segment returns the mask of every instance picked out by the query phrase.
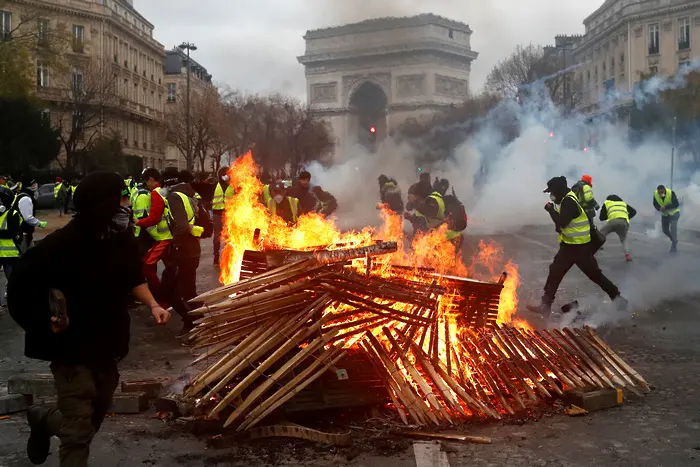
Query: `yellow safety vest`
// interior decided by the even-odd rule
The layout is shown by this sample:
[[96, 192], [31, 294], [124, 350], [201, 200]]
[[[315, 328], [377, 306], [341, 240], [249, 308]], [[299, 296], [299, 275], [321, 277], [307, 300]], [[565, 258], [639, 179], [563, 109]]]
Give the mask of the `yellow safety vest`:
[[[297, 198], [287, 197], [288, 202], [289, 202], [292, 215], [292, 224], [296, 224], [298, 215], [299, 207], [299, 201]], [[276, 213], [277, 204], [274, 199], [270, 199], [268, 203], [268, 209], [271, 215], [275, 217]]]
[[[150, 214], [151, 200], [150, 192], [146, 188], [137, 189], [135, 196], [133, 196], [132, 209], [135, 221], [146, 218]], [[141, 231], [141, 227], [135, 225], [135, 236], [139, 236]]]
[[435, 229], [444, 222], [445, 218], [445, 204], [441, 194], [437, 192], [433, 192], [428, 198], [432, 198], [437, 202], [438, 206], [438, 210], [437, 217], [430, 217], [423, 214], [416, 210], [416, 215], [420, 217], [424, 217], [426, 219], [427, 227], [430, 229]]
[[63, 184], [61, 183], [56, 183], [54, 189], [54, 198], [57, 199], [61, 188]]
[[165, 206], [162, 216], [158, 224], [147, 228], [147, 230], [151, 236], [156, 241], [161, 241], [172, 240], [173, 237], [169, 227], [168, 221], [170, 214], [169, 205], [166, 198], [161, 194], [161, 186], [152, 191], [154, 191], [163, 199]]
[[[654, 191], [654, 198], [659, 206], [663, 207], [667, 207], [671, 205], [673, 197], [673, 191], [667, 188], [666, 191], [666, 195], [663, 199], [659, 196], [658, 191]], [[662, 216], [671, 216], [676, 214], [680, 212], [680, 208], [674, 208], [676, 209], [666, 210], [662, 212]]]
[[583, 186], [583, 202], [582, 204], [588, 203], [592, 201], [594, 197], [592, 189], [588, 184], [584, 183]]
[[221, 186], [221, 183], [217, 183], [212, 201], [212, 211], [223, 211], [225, 208], [226, 202], [234, 196], [234, 190], [232, 186], [228, 185], [225, 192], [224, 191]]
[[189, 225], [195, 225], [195, 217], [194, 208], [191, 199], [186, 195], [180, 192], [175, 193], [182, 199], [183, 205], [185, 209]]
[[268, 206], [270, 201], [272, 197], [270, 193], [270, 185], [268, 184], [263, 186], [263, 190], [262, 195], [264, 205]]
[[629, 214], [627, 208], [627, 204], [623, 201], [615, 201], [607, 200], [604, 202], [604, 206], [606, 209], [608, 217], [608, 221], [616, 219], [623, 219], [629, 223]]
[[[0, 258], [15, 258], [20, 256], [20, 253], [13, 239], [0, 239]], [[10, 210], [0, 214], [0, 230], [8, 230], [8, 215], [14, 210]]]
[[591, 231], [589, 219], [574, 193], [571, 191], [564, 197], [573, 199], [580, 209], [579, 215], [571, 221], [568, 225], [561, 229], [561, 233], [559, 235], [559, 243], [563, 243], [577, 245], [590, 243], [591, 239]]

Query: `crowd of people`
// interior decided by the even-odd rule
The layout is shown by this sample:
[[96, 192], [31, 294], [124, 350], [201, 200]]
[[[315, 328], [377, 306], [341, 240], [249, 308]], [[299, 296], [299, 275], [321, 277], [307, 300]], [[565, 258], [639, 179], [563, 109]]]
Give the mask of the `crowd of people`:
[[[147, 309], [159, 325], [170, 321], [170, 308], [183, 318], [182, 335], [194, 328], [188, 301], [196, 296], [196, 279], [202, 253], [200, 240], [214, 236], [213, 264], [220, 262], [221, 235], [227, 203], [235, 201], [237, 188], [231, 182], [228, 167], [221, 168], [209, 200], [204, 199], [193, 186], [194, 176], [188, 171], [144, 169], [139, 180], [107, 172], [89, 174], [76, 186], [57, 178], [54, 195], [60, 216], [66, 213], [66, 198], [75, 214], [67, 225], [33, 247], [33, 229], [46, 227], [46, 222], [37, 219], [34, 201], [38, 184], [33, 179], [10, 185], [7, 178], [0, 178], [0, 262], [8, 279], [7, 304], [11, 316], [25, 331], [25, 356], [50, 362], [58, 397], [56, 407], [32, 407], [27, 411], [31, 431], [26, 451], [31, 462], [37, 465], [46, 462], [52, 435], [60, 438], [60, 466], [81, 467], [88, 465], [90, 443], [104, 420], [119, 378], [117, 363], [129, 353], [129, 300], [134, 299]], [[576, 264], [588, 278], [600, 286], [620, 310], [628, 307], [618, 288], [602, 272], [594, 256], [613, 231], [620, 237], [626, 261], [632, 260], [626, 237], [636, 210], [613, 193], [600, 206], [594, 197], [592, 177], [585, 175], [569, 189], [566, 177], [552, 177], [544, 191], [551, 199], [545, 206], [559, 235], [559, 249], [550, 267], [541, 303], [527, 308], [538, 313], [550, 313], [559, 284], [571, 267]], [[391, 210], [411, 222], [414, 232], [440, 231], [460, 251], [467, 225], [466, 211], [448, 181], [422, 173], [417, 182], [409, 187], [405, 205], [398, 181], [385, 175], [378, 176], [380, 208]], [[311, 185], [311, 174], [305, 171], [291, 185], [282, 180], [266, 180], [259, 199], [272, 216], [278, 216], [293, 226], [304, 213], [315, 212], [328, 217], [338, 209], [337, 199], [320, 187]], [[681, 207], [674, 191], [658, 185], [653, 197], [653, 207], [662, 214], [663, 231], [671, 240], [671, 252], [677, 252], [677, 226]], [[598, 231], [594, 215], [600, 210], [599, 220], [608, 222]]]

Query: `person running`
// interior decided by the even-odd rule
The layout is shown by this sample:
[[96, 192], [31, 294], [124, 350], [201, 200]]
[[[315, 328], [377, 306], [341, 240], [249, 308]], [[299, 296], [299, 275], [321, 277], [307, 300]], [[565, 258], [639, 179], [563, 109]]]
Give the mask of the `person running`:
[[623, 249], [626, 261], [631, 262], [632, 258], [627, 239], [630, 221], [637, 213], [635, 209], [622, 200], [619, 196], [613, 194], [608, 196], [601, 209], [599, 219], [607, 222], [599, 231], [606, 236], [613, 232], [617, 234], [621, 242]]

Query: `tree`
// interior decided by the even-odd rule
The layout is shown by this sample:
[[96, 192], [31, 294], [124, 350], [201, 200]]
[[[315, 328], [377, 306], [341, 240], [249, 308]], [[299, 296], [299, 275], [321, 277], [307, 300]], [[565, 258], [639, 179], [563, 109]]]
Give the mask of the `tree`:
[[117, 91], [117, 79], [111, 68], [111, 64], [93, 60], [73, 61], [70, 67], [70, 71], [59, 76], [57, 85], [53, 86], [57, 94], [51, 99], [60, 102], [54, 113], [57, 117], [58, 127], [61, 132], [61, 140], [65, 154], [65, 163], [58, 159], [58, 164], [72, 172], [80, 162], [80, 155], [91, 150], [96, 141], [101, 138], [115, 136], [105, 134], [106, 123], [114, 108], [121, 104]]
[[60, 141], [58, 131], [52, 128], [51, 124], [42, 111], [26, 98], [12, 100], [0, 99], [0, 172], [5, 173], [29, 173], [42, 169], [55, 159], [60, 150]]
[[97, 170], [104, 170], [122, 173], [127, 173], [127, 162], [125, 154], [123, 152], [122, 139], [117, 135], [110, 137], [101, 137], [97, 138], [88, 150], [80, 151], [80, 165], [83, 173], [88, 173]]
[[542, 47], [530, 44], [526, 46], [519, 45], [511, 55], [496, 64], [487, 76], [486, 83], [486, 90], [507, 99], [548, 98], [556, 105], [568, 109], [573, 109], [578, 105], [581, 95], [578, 89], [571, 85], [571, 72], [564, 69], [564, 63], [560, 58], [558, 54], [554, 54]]
[[[16, 99], [27, 98], [33, 95], [36, 89], [37, 69], [37, 63], [58, 70], [62, 70], [61, 51], [68, 38], [65, 32], [65, 28], [57, 26], [51, 28], [48, 20], [42, 17], [40, 10], [29, 5], [23, 5], [19, 9], [13, 8], [11, 28], [7, 33], [3, 33], [0, 42], [0, 98]], [[0, 10], [6, 2], [0, 1]]]

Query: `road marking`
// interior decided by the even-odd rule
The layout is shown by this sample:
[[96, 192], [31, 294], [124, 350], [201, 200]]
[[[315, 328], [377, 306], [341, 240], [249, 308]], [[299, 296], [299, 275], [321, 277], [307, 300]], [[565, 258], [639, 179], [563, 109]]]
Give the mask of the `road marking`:
[[[658, 239], [653, 239], [644, 234], [639, 233], [635, 232], [629, 232], [628, 235], [634, 237], [638, 240], [647, 240], [642, 243], [647, 243], [651, 244], [652, 240], [656, 240]], [[689, 246], [700, 250], [700, 245], [683, 241], [679, 241], [678, 244], [682, 246]], [[663, 234], [658, 238], [664, 240], [669, 241], [667, 237]]]
[[558, 247], [556, 248], [549, 244], [544, 243], [537, 240], [535, 240], [525, 235], [519, 234], [516, 237], [537, 245], [542, 247], [550, 251], [555, 252], [558, 250]]
[[413, 446], [416, 463], [416, 467], [450, 467], [447, 455], [447, 453], [441, 450], [441, 445], [436, 442], [414, 442]]

